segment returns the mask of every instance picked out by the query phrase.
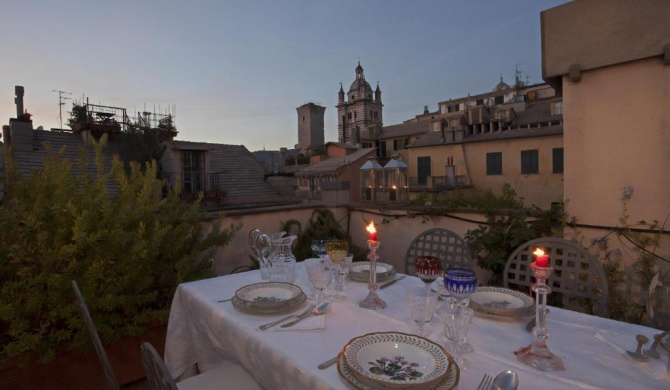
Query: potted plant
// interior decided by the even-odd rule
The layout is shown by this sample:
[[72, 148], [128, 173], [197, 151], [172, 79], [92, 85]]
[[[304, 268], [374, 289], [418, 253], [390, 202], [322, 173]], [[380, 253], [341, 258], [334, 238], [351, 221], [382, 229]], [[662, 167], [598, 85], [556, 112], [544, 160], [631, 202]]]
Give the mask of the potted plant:
[[[70, 284], [71, 280], [77, 280], [102, 339], [112, 352], [117, 350], [128, 355], [124, 360], [136, 359], [136, 371], [143, 375], [139, 357], [139, 348], [130, 351], [115, 347], [115, 343], [128, 338], [137, 340], [150, 329], [165, 325], [175, 289], [179, 283], [212, 276], [211, 259], [218, 248], [227, 244], [240, 226], [222, 227], [215, 223], [206, 233], [202, 225], [203, 214], [198, 203], [188, 204], [180, 202], [179, 187], [163, 195], [164, 183], [156, 178], [156, 162], [148, 163], [143, 169], [135, 163], [127, 173], [118, 157], [114, 157], [109, 169], [103, 163], [104, 136], [100, 142], [94, 142], [97, 170], [92, 174], [86, 174], [88, 163], [84, 157], [75, 163], [66, 159], [61, 151], [50, 151], [41, 171], [35, 171], [29, 178], [19, 176], [9, 150], [5, 150], [7, 173], [2, 179], [6, 196], [0, 207], [0, 228], [4, 245], [0, 245], [0, 365], [10, 372], [0, 372], [0, 388], [17, 388], [4, 382], [17, 376], [16, 363], [37, 363], [37, 373], [46, 371], [43, 362], [58, 362], [57, 357], [72, 351], [93, 351]], [[56, 387], [77, 388], [73, 383], [53, 383]], [[94, 369], [101, 370], [96, 358], [88, 358]], [[59, 362], [51, 370], [68, 366]], [[27, 378], [37, 379], [37, 375], [26, 375]], [[61, 374], [52, 370], [51, 375]]]

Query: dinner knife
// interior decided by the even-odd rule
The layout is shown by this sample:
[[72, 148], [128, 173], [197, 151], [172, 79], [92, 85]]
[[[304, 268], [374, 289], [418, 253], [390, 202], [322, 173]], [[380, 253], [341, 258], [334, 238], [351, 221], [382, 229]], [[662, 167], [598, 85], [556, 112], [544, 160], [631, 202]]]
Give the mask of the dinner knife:
[[405, 278], [406, 276], [407, 275], [403, 275], [391, 281], [385, 283], [379, 286], [379, 289], [383, 289], [388, 287], [397, 282]]

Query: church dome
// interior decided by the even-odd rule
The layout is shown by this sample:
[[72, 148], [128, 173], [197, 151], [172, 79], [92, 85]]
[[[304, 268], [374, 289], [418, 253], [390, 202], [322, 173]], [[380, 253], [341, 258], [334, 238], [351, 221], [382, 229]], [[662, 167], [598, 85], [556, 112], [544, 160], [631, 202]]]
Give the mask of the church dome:
[[365, 84], [366, 89], [370, 91], [372, 91], [371, 86], [366, 80], [362, 78], [360, 79], [356, 79], [351, 85], [349, 92], [354, 92], [358, 91], [361, 86]]

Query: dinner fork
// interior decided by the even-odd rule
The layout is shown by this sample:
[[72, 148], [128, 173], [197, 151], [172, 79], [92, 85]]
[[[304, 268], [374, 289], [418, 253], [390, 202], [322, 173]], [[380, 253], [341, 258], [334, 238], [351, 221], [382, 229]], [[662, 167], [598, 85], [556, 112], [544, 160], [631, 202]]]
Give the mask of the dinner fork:
[[259, 329], [262, 330], [266, 330], [282, 322], [292, 318], [296, 318], [300, 316], [305, 315], [313, 310], [317, 306], [315, 305], [310, 305], [305, 311], [300, 314], [293, 314], [272, 322], [259, 326], [258, 330]]
[[493, 382], [493, 378], [490, 374], [485, 374], [476, 390], [490, 390], [492, 386]]

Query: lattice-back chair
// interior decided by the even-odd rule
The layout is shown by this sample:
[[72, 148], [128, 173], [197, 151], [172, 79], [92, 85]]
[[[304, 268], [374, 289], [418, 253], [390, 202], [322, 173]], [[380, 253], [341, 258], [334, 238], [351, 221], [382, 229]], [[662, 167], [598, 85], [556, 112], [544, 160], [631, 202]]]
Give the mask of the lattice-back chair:
[[450, 230], [442, 228], [433, 228], [423, 232], [412, 241], [407, 251], [405, 261], [405, 273], [415, 275], [415, 266], [417, 258], [423, 256], [433, 256], [442, 260], [442, 266], [443, 270], [455, 267], [462, 267], [474, 269], [474, 262], [469, 249], [462, 237]]
[[569, 303], [569, 308], [575, 308], [569, 300], [576, 298], [580, 307], [586, 299], [587, 312], [594, 315], [603, 316], [606, 309], [608, 297], [608, 289], [606, 276], [598, 260], [581, 246], [571, 241], [555, 237], [543, 237], [526, 242], [518, 247], [509, 258], [504, 268], [503, 281], [505, 287], [514, 289], [529, 288], [535, 281], [529, 265], [536, 259], [532, 252], [539, 248], [543, 250], [549, 257], [549, 262], [554, 271], [546, 283], [551, 287], [553, 293], [563, 293], [563, 303]]
[[670, 273], [661, 274], [660, 272], [655, 274], [650, 283], [647, 301], [647, 311], [652, 327], [666, 331], [670, 331]]
[[147, 380], [150, 386], [151, 390], [179, 390], [226, 389], [263, 390], [250, 373], [247, 372], [240, 364], [229, 361], [222, 362], [221, 366], [178, 382], [174, 380], [163, 360], [155, 349], [152, 344], [148, 342], [144, 342], [140, 347], [142, 361], [145, 368]]
[[76, 281], [71, 282], [74, 291], [87, 328], [99, 359], [103, 367], [104, 373], [107, 379], [107, 390], [117, 390], [120, 388], [119, 384], [100, 338], [86, 303]]

